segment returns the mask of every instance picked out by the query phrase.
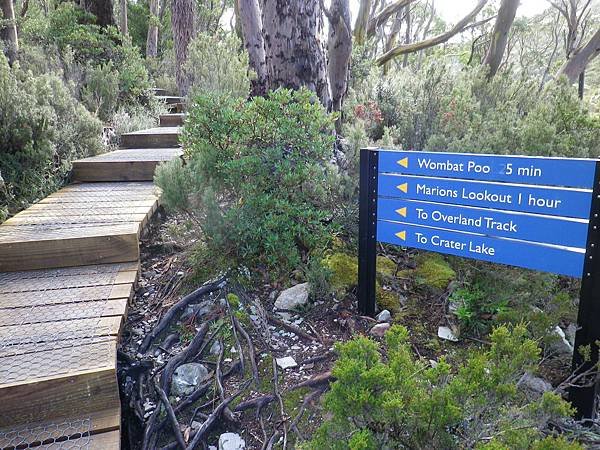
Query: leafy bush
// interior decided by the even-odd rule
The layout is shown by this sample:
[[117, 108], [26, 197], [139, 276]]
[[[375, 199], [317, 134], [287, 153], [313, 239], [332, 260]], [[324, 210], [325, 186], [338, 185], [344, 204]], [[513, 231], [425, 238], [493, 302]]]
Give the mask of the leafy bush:
[[580, 448], [561, 439], [542, 440], [542, 430], [549, 420], [571, 415], [573, 409], [556, 394], [547, 392], [538, 400], [528, 404], [520, 395], [516, 383], [524, 372], [533, 368], [539, 358], [539, 349], [534, 341], [526, 338], [526, 328], [520, 325], [511, 330], [505, 327], [496, 328], [491, 335], [491, 346], [484, 351], [472, 349], [464, 362], [454, 367], [442, 358], [433, 366], [414, 359], [406, 328], [394, 325], [385, 336], [387, 360], [383, 361], [377, 343], [363, 336], [337, 346], [339, 357], [332, 372], [336, 379], [325, 399], [325, 406], [330, 418], [325, 421], [307, 447], [317, 449], [356, 449], [409, 448], [413, 449], [494, 448], [526, 449], [531, 448]]
[[248, 101], [227, 96], [202, 95], [195, 98], [183, 131], [183, 142], [189, 162], [185, 165], [178, 161], [159, 167], [155, 180], [163, 190], [167, 206], [186, 211], [200, 220], [208, 250], [221, 256], [226, 255], [236, 263], [253, 268], [264, 268], [276, 277], [296, 269], [312, 253], [325, 246], [331, 235], [331, 214], [332, 170], [329, 164], [333, 149], [333, 117], [328, 115], [309, 91], [278, 90], [269, 94], [267, 98], [258, 97]]
[[245, 50], [240, 50], [242, 46], [240, 40], [232, 33], [222, 36], [201, 33], [190, 43], [189, 54], [185, 69], [192, 81], [191, 95], [207, 93], [220, 94], [228, 94], [234, 97], [246, 98], [249, 94], [250, 82], [248, 75], [248, 56]]
[[0, 141], [2, 145], [0, 152], [0, 174], [2, 178], [0, 189], [1, 220], [58, 187], [68, 174], [72, 160], [101, 152], [102, 148], [100, 139], [102, 130], [101, 123], [73, 98], [60, 79], [53, 75], [43, 75], [35, 77], [16, 68], [11, 70], [4, 56], [0, 54]]

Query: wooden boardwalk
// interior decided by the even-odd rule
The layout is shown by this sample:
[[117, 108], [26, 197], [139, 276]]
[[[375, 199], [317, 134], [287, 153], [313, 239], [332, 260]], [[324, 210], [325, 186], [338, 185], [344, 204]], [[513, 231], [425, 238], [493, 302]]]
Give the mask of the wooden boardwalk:
[[126, 149], [76, 161], [73, 170], [74, 183], [49, 196], [0, 225], [0, 400], [0, 449], [30, 448], [51, 449], [74, 448], [96, 450], [120, 448], [120, 404], [116, 370], [116, 355], [118, 340], [138, 276], [139, 266], [139, 236], [158, 206], [160, 194], [151, 181], [158, 163], [181, 156], [177, 138], [182, 116], [164, 118], [170, 126], [131, 133], [122, 138]]

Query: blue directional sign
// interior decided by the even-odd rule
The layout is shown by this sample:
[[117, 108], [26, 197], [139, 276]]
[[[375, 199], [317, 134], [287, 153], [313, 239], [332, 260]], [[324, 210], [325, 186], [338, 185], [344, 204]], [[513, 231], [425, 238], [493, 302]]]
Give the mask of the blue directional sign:
[[490, 236], [504, 237], [541, 243], [545, 243], [582, 248], [586, 246], [589, 220], [583, 219], [576, 219], [507, 211], [427, 202], [412, 200], [405, 200], [379, 197], [377, 218], [390, 221], [398, 221], [413, 224], [482, 234]]
[[377, 240], [381, 242], [433, 251], [457, 256], [539, 270], [575, 277], [581, 276], [586, 252], [582, 249], [576, 249], [501, 238], [495, 238], [474, 234], [379, 220], [377, 224]]
[[379, 153], [379, 173], [400, 173], [410, 175], [429, 176], [447, 178], [460, 178], [465, 179], [554, 186], [577, 187], [591, 189], [593, 185], [596, 161], [591, 159], [559, 158], [534, 157], [431, 152], [403, 151], [385, 150], [381, 149]]
[[378, 181], [378, 190], [379, 196], [418, 200], [505, 210], [526, 212], [558, 216], [580, 218], [588, 218], [590, 211], [592, 191], [587, 189], [563, 188], [465, 180], [390, 174], [379, 174]]

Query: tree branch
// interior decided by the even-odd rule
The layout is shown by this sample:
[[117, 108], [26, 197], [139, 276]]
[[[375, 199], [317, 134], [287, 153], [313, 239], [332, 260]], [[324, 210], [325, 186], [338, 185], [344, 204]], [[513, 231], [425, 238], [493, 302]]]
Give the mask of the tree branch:
[[438, 45], [447, 41], [455, 35], [463, 31], [466, 26], [472, 21], [483, 8], [487, 2], [487, 0], [479, 0], [479, 1], [475, 8], [448, 31], [428, 39], [406, 45], [400, 45], [387, 52], [376, 60], [378, 65], [382, 65], [394, 58], [400, 55], [416, 52], [424, 49]]

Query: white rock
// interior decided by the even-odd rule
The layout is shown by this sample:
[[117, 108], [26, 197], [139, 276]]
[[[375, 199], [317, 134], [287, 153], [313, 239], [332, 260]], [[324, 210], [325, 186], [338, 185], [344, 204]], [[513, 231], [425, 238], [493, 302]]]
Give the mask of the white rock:
[[277, 358], [276, 361], [277, 365], [284, 370], [288, 368], [292, 368], [297, 366], [297, 364], [294, 358], [290, 356], [286, 356], [288, 357]]
[[551, 345], [552, 350], [559, 354], [573, 354], [573, 347], [566, 338], [564, 331], [558, 326], [555, 326], [552, 333], [554, 337], [554, 341]]
[[565, 332], [566, 338], [571, 345], [573, 348], [574, 346], [575, 338], [577, 330], [577, 326], [574, 322], [568, 325], [568, 326], [565, 330]]
[[444, 327], [440, 326], [439, 328], [438, 326], [438, 337], [442, 339], [447, 340], [454, 342], [458, 342], [459, 339], [449, 327]]
[[380, 323], [374, 326], [373, 326], [369, 332], [371, 335], [379, 337], [383, 337], [385, 333], [391, 326], [389, 323]]
[[389, 310], [385, 309], [378, 314], [376, 318], [378, 322], [382, 323], [383, 322], [389, 322], [391, 318], [391, 314]]
[[303, 283], [294, 286], [281, 292], [281, 293], [277, 298], [275, 302], [275, 307], [278, 309], [293, 309], [299, 306], [305, 305], [308, 301], [309, 295], [309, 283]]
[[242, 450], [246, 448], [245, 440], [239, 435], [235, 433], [225, 433], [220, 435], [218, 445], [218, 450]]
[[211, 355], [217, 355], [219, 354], [221, 350], [221, 346], [218, 340], [213, 341], [213, 342], [209, 351]]

